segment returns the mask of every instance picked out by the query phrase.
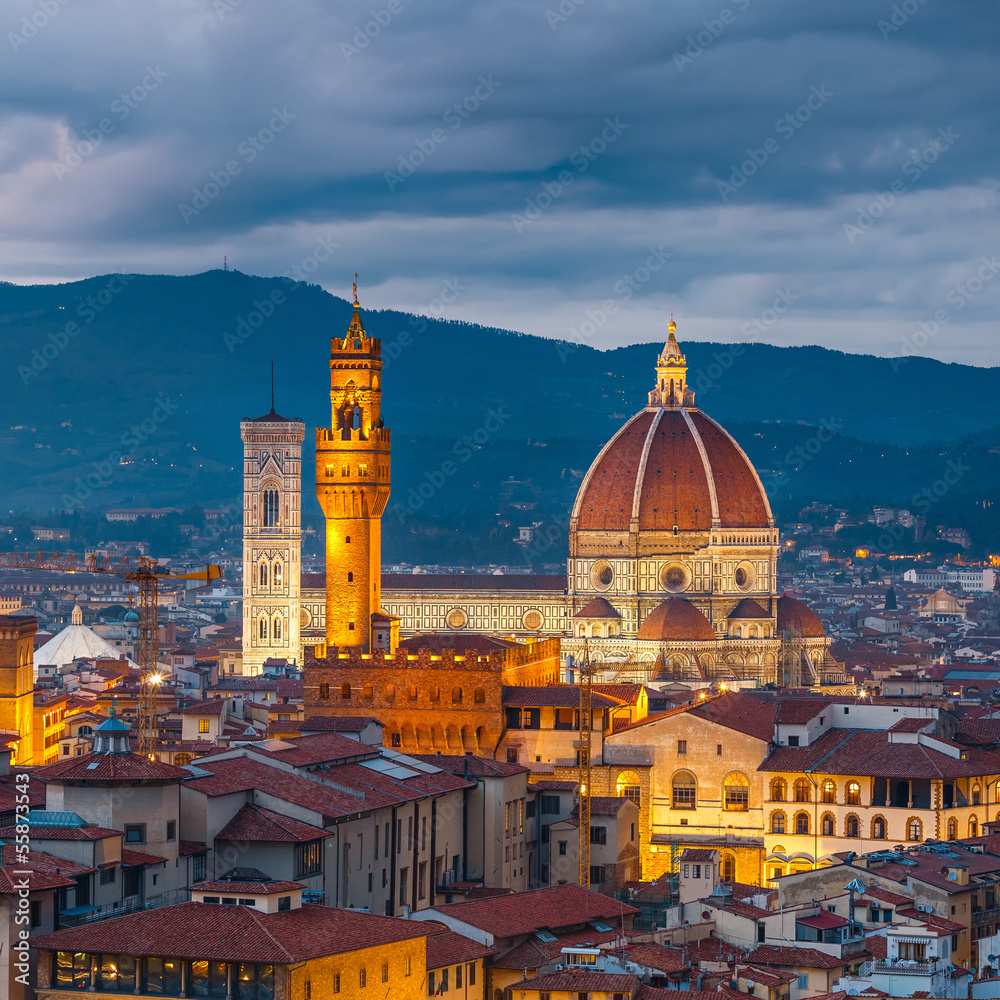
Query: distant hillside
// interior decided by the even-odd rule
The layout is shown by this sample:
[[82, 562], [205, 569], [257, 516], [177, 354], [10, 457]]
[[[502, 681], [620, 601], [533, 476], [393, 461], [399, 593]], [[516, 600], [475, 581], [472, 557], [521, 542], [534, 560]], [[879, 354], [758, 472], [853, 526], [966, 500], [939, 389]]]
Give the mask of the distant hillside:
[[[195, 276], [106, 276], [57, 286], [0, 286], [0, 383], [5, 413], [0, 429], [0, 502], [6, 508], [48, 511], [74, 503], [94, 509], [120, 503], [232, 504], [239, 492], [239, 420], [269, 410], [269, 362], [275, 359], [276, 409], [314, 426], [328, 423], [328, 338], [346, 329], [351, 305], [315, 286], [213, 270]], [[468, 324], [365, 309], [365, 324], [384, 343], [384, 416], [393, 429], [393, 492], [385, 544], [400, 559], [409, 552], [408, 534], [432, 531], [434, 517], [445, 518], [451, 528], [494, 525], [504, 503], [514, 520], [541, 519], [531, 511], [564, 512], [593, 454], [621, 423], [644, 404], [659, 344], [632, 345], [609, 352]], [[699, 404], [736, 434], [757, 464], [774, 472], [776, 493], [792, 496], [908, 496], [927, 481], [964, 439], [977, 462], [961, 488], [995, 490], [1000, 473], [990, 449], [1000, 438], [995, 402], [1000, 396], [1000, 369], [981, 369], [914, 358], [903, 363], [812, 347], [728, 346], [686, 341], [680, 330]], [[446, 487], [416, 508], [406, 498], [453, 453], [457, 442], [487, 426], [498, 428], [461, 466]], [[838, 428], [837, 438], [803, 462], [789, 461], [789, 450], [810, 440], [823, 420]]]

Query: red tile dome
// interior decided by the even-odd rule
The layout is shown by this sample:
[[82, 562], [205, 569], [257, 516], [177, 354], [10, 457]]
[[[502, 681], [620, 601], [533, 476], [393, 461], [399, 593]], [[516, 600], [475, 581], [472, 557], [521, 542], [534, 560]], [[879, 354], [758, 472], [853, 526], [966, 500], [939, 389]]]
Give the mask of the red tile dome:
[[753, 465], [733, 438], [716, 422], [692, 406], [646, 408], [635, 416], [614, 436], [596, 458], [581, 485], [573, 510], [578, 530], [628, 531], [634, 518], [640, 531], [672, 531], [676, 524], [679, 531], [708, 531], [713, 525], [726, 528], [768, 528], [774, 523], [764, 489]]
[[779, 631], [790, 630], [793, 635], [808, 638], [825, 638], [825, 632], [821, 619], [808, 606], [786, 594], [777, 600], [777, 627]]
[[716, 636], [711, 624], [702, 612], [685, 598], [674, 596], [661, 603], [648, 615], [639, 627], [637, 638], [642, 641], [693, 641], [716, 642]]

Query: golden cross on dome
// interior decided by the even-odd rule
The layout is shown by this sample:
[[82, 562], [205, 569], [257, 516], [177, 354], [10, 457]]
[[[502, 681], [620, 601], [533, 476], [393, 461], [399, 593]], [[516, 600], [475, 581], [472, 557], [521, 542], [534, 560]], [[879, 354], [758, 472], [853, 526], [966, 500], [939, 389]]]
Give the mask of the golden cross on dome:
[[353, 289], [353, 297], [355, 306], [359, 305], [357, 294], [357, 282], [358, 274], [356, 271], [354, 276], [355, 280], [352, 287]]

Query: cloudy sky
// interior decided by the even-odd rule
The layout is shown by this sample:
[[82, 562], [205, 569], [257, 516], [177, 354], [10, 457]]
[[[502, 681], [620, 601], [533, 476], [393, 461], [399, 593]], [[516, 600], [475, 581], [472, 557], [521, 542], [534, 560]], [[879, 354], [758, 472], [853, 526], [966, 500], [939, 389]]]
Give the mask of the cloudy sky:
[[68, 280], [111, 271], [193, 274], [222, 264], [265, 275], [295, 271], [344, 296], [357, 269], [363, 301], [607, 346], [660, 339], [672, 310], [684, 339], [807, 343], [890, 356], [914, 352], [980, 366], [1000, 364], [995, 314], [1000, 303], [996, 71], [997, 5], [963, 0], [846, 0], [823, 4], [786, 0], [145, 0], [6, 0], [0, 11], [0, 277], [17, 282]]

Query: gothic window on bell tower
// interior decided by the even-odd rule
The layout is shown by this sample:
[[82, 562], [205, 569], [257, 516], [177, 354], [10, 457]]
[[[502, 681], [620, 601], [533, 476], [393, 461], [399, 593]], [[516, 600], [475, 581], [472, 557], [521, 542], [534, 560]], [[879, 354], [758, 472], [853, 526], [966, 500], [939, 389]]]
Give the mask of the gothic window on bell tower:
[[268, 583], [268, 568], [266, 563], [262, 563], [259, 568], [259, 582], [261, 587], [266, 587]]
[[281, 586], [282, 576], [282, 569], [280, 561], [275, 561], [273, 569], [273, 585], [277, 587]]
[[266, 619], [262, 618], [259, 623], [259, 638], [262, 640], [266, 640], [268, 636], [268, 625]]
[[266, 489], [263, 493], [263, 528], [275, 527], [279, 526], [280, 516], [279, 495], [277, 489]]

